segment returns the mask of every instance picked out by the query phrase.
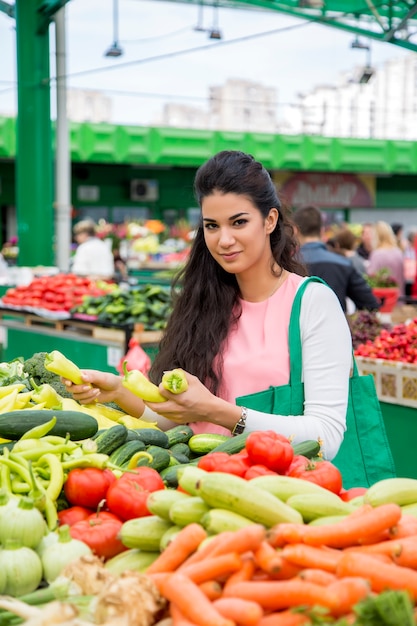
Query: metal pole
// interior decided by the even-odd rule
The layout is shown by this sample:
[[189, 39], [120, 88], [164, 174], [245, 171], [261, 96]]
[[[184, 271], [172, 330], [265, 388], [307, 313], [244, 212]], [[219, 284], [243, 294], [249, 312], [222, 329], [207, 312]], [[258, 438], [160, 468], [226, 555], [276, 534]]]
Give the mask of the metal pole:
[[55, 226], [56, 248], [56, 263], [60, 271], [67, 272], [69, 268], [71, 237], [71, 167], [69, 147], [67, 111], [66, 66], [65, 5], [54, 15], [55, 25], [56, 49], [56, 70], [57, 74], [56, 85], [57, 110], [56, 129], [56, 159], [55, 182], [56, 195], [55, 202]]
[[19, 250], [18, 262], [20, 266], [52, 265], [53, 256], [53, 182], [52, 137], [50, 114], [49, 59], [49, 47], [48, 32], [37, 33], [39, 0], [15, 0], [16, 20], [17, 71], [18, 85], [18, 104], [16, 158], [16, 185]]

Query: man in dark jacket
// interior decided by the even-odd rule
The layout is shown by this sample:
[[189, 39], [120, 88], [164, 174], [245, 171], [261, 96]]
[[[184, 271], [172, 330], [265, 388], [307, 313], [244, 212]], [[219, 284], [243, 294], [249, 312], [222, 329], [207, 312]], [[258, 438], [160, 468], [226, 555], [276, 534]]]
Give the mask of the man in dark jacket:
[[292, 216], [300, 246], [300, 256], [307, 267], [310, 275], [314, 275], [321, 278], [334, 290], [340, 301], [342, 308], [346, 313], [346, 297], [353, 301], [357, 309], [376, 310], [380, 307], [380, 302], [374, 295], [367, 282], [356, 270], [349, 259], [329, 250], [322, 240], [323, 230], [323, 222], [320, 210], [313, 206], [308, 206], [296, 210]]

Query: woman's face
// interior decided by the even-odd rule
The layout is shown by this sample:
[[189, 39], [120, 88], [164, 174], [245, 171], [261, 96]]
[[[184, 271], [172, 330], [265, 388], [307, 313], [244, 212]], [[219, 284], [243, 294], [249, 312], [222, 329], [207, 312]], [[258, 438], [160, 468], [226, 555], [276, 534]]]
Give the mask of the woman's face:
[[202, 212], [204, 236], [207, 247], [213, 257], [225, 271], [235, 274], [239, 274], [259, 267], [264, 268], [271, 260], [271, 251], [269, 235], [274, 230], [278, 217], [277, 209], [271, 209], [269, 216], [265, 220], [256, 206], [245, 196], [232, 193], [223, 194], [216, 192], [202, 200]]

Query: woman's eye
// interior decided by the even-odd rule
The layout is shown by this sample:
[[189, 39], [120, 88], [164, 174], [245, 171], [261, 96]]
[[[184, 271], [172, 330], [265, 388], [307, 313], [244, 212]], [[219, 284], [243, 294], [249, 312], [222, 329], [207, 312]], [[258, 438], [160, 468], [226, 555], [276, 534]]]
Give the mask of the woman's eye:
[[205, 225], [205, 229], [209, 230], [213, 230], [217, 228], [217, 225], [213, 223], [206, 223]]
[[236, 220], [235, 220], [233, 224], [236, 226], [240, 226], [246, 224], [248, 220], [244, 218], [240, 218]]

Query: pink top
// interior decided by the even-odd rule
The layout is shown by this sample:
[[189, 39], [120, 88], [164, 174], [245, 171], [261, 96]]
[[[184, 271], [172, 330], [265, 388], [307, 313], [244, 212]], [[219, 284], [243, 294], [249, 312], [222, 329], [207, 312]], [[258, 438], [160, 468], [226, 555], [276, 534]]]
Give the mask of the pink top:
[[[233, 403], [237, 397], [265, 390], [272, 386], [286, 385], [289, 381], [288, 328], [293, 301], [299, 285], [303, 278], [296, 274], [290, 273], [285, 281], [271, 297], [261, 302], [250, 302], [241, 300], [242, 314], [236, 327], [230, 332], [224, 354], [223, 383], [218, 396]], [[230, 435], [230, 430], [207, 422], [199, 422], [191, 425], [195, 433], [212, 432]]]

